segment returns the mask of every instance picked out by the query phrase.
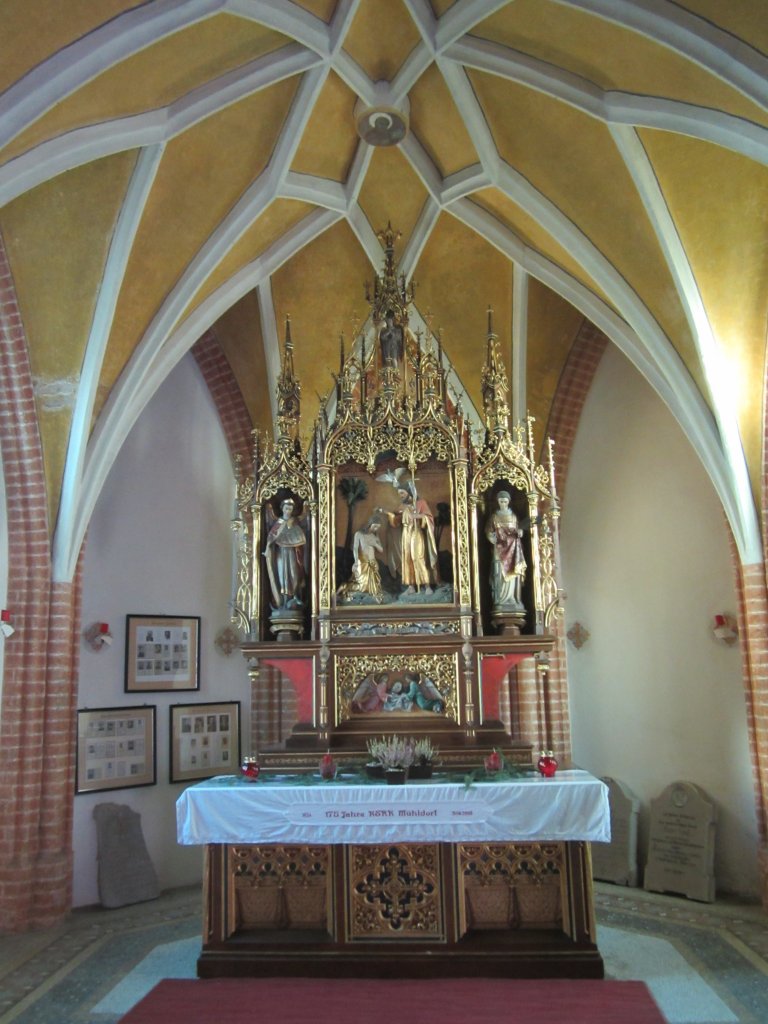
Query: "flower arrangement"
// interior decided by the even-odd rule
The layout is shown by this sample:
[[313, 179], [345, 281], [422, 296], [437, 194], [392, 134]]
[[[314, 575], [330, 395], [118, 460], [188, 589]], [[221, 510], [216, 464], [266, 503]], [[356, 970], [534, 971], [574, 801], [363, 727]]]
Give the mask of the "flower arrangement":
[[424, 737], [413, 741], [414, 757], [415, 764], [427, 765], [436, 763], [439, 755], [439, 749], [433, 745], [431, 739]]
[[394, 735], [367, 740], [367, 746], [371, 761], [367, 767], [368, 775], [375, 778], [385, 776], [391, 781], [395, 781], [392, 772], [407, 773], [413, 779], [422, 779], [431, 777], [433, 765], [439, 753], [429, 738], [406, 738]]
[[414, 741], [395, 735], [378, 738], [373, 738], [367, 741], [367, 748], [373, 762], [379, 764], [385, 769], [408, 769], [414, 762], [415, 755], [414, 746]]

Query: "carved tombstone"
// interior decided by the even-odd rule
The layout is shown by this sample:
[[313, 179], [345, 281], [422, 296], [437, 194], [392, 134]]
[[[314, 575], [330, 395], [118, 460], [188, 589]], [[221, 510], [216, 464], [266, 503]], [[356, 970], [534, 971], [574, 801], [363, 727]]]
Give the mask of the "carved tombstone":
[[713, 803], [699, 787], [689, 782], [675, 782], [666, 788], [660, 796], [651, 802], [651, 812], [648, 859], [645, 874], [644, 889], [651, 891], [676, 893], [698, 901], [711, 902], [715, 899], [714, 859], [716, 809]]
[[97, 828], [98, 862], [98, 885], [101, 904], [109, 909], [159, 898], [160, 893], [158, 879], [146, 847], [142, 830], [140, 814], [127, 806], [114, 803], [102, 803], [95, 806], [93, 813]]
[[607, 843], [592, 843], [593, 878], [623, 885], [635, 887], [638, 883], [637, 842], [639, 799], [624, 783], [609, 777], [603, 777], [602, 781], [608, 786], [611, 821], [611, 841]]

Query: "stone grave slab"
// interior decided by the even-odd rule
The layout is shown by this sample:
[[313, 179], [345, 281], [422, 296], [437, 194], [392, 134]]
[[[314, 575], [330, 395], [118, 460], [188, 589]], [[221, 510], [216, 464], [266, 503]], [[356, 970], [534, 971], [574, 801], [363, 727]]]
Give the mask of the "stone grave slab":
[[705, 792], [693, 783], [680, 781], [671, 784], [651, 804], [649, 850], [645, 873], [644, 888], [650, 891], [676, 893], [702, 902], [712, 902], [715, 898], [714, 855], [716, 820], [716, 807]]
[[639, 799], [623, 782], [609, 777], [602, 777], [602, 781], [608, 786], [611, 821], [611, 843], [592, 843], [593, 878], [610, 882], [622, 885], [636, 887], [638, 883], [638, 862], [637, 858]]
[[98, 886], [101, 904], [109, 909], [159, 898], [160, 892], [158, 879], [144, 841], [140, 814], [128, 806], [114, 803], [103, 803], [95, 806], [93, 813], [97, 828]]

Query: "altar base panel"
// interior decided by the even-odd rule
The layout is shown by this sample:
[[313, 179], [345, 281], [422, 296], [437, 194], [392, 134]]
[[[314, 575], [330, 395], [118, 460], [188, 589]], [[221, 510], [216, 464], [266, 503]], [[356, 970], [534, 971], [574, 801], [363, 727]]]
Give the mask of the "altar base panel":
[[603, 977], [603, 962], [596, 945], [588, 842], [558, 843], [440, 843], [321, 846], [210, 845], [206, 849], [204, 943], [197, 967], [199, 977], [250, 976], [422, 977], [475, 976], [498, 977]]

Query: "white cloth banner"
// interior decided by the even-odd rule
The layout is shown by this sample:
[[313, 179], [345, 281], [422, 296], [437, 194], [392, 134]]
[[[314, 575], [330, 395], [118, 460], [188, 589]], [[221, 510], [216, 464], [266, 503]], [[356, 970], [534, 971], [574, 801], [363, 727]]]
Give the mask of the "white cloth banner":
[[421, 782], [398, 786], [333, 783], [300, 784], [273, 780], [249, 783], [230, 777], [219, 777], [186, 789], [177, 800], [177, 837], [180, 845], [257, 843], [348, 844], [411, 842], [610, 841], [610, 816], [607, 786], [584, 771], [566, 770], [549, 779], [534, 777], [495, 782]]

